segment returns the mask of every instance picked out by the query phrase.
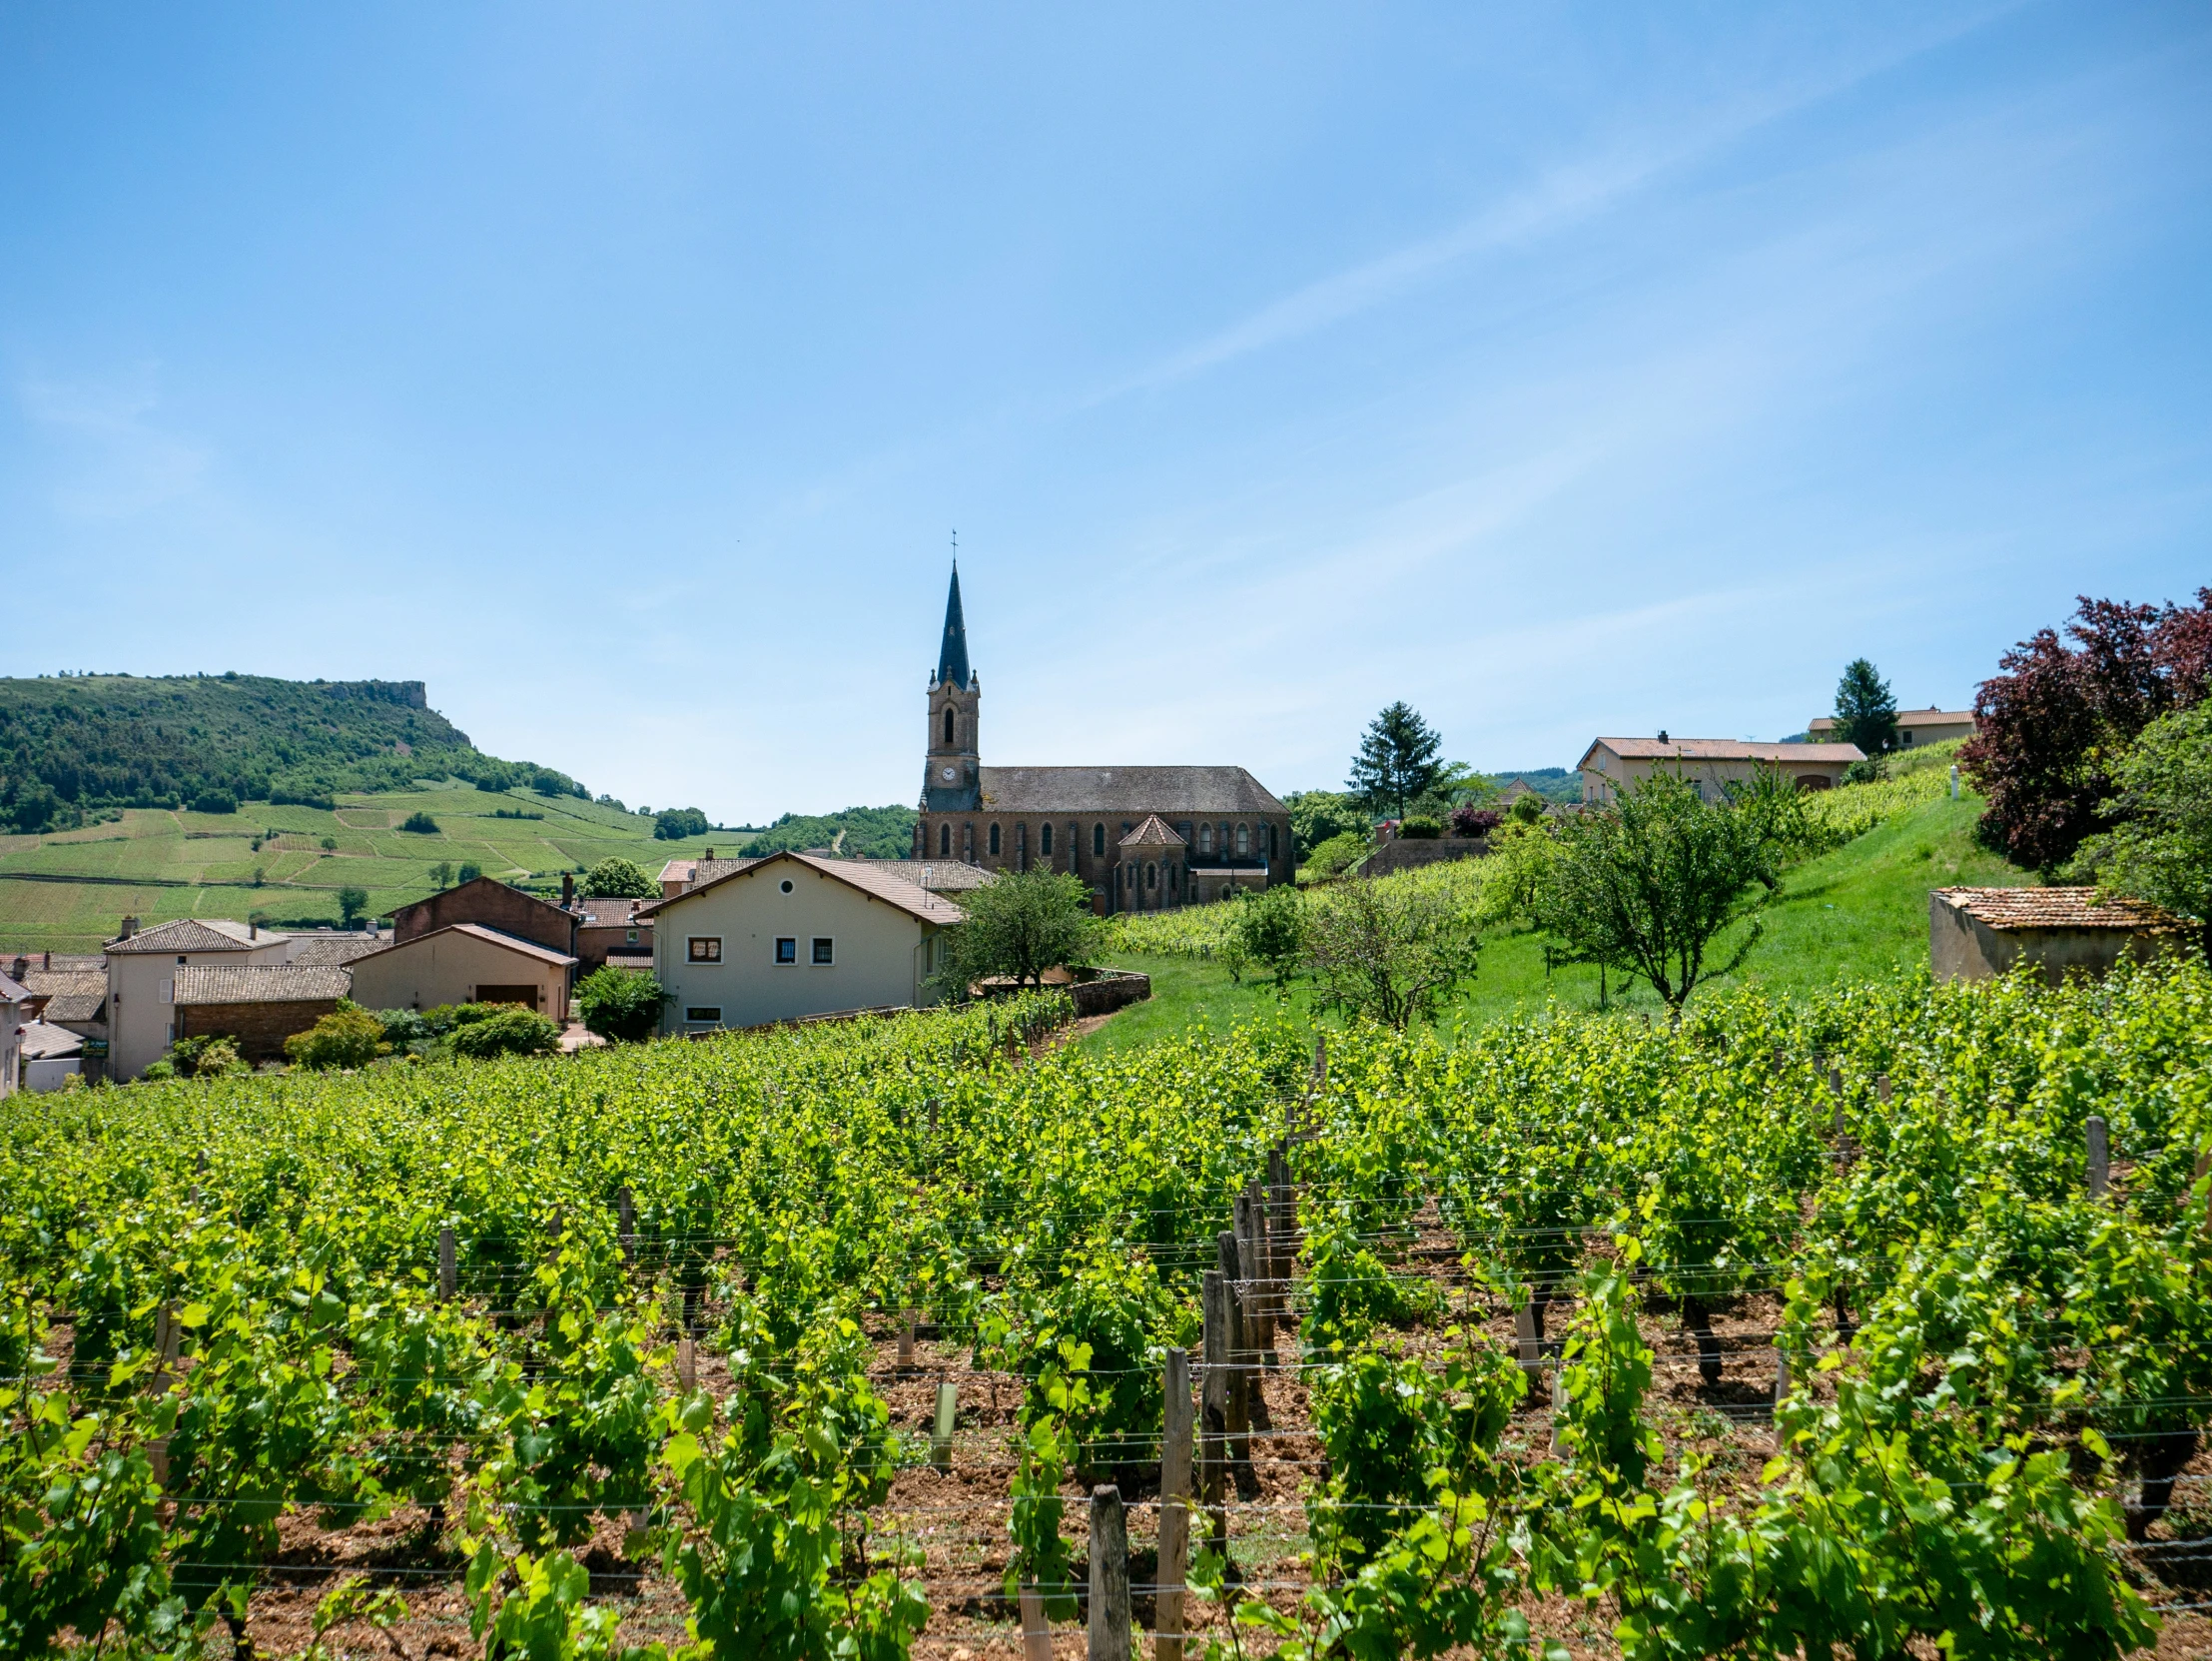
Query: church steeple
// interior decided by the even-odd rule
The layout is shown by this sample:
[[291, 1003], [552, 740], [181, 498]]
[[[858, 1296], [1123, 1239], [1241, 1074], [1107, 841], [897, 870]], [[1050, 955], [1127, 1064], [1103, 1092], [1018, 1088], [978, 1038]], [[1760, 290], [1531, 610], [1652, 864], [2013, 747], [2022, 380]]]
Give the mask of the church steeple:
[[941, 658], [936, 677], [939, 684], [950, 683], [967, 690], [972, 680], [956, 558], [952, 570], [941, 649]]

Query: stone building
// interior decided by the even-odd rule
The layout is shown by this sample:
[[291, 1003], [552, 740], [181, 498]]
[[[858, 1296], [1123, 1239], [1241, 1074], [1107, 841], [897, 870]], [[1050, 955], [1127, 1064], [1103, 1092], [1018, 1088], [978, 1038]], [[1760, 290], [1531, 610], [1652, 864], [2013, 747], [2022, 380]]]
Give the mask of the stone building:
[[1929, 896], [1930, 970], [1936, 980], [1976, 980], [2001, 975], [2025, 958], [2053, 988], [2061, 986], [2070, 973], [2103, 978], [2125, 957], [2144, 963], [2164, 952], [2187, 950], [2186, 924], [2156, 906], [2118, 896], [2100, 898], [2088, 887], [1960, 888], [1934, 889]]
[[993, 871], [1047, 869], [1075, 874], [1090, 885], [1104, 911], [1169, 909], [1294, 880], [1295, 856], [1287, 809], [1246, 770], [1236, 766], [986, 766], [979, 750], [980, 677], [971, 669], [957, 567], [951, 579], [939, 665], [929, 684], [927, 760], [913, 853], [915, 860], [958, 861]]

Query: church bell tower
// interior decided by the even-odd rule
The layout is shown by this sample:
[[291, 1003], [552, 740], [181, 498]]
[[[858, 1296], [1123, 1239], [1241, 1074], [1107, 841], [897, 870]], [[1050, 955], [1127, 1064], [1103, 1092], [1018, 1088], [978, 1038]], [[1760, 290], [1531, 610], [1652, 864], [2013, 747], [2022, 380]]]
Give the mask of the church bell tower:
[[973, 812], [981, 806], [978, 712], [981, 682], [970, 666], [956, 560], [949, 589], [939, 663], [928, 690], [929, 725], [923, 809], [925, 813]]

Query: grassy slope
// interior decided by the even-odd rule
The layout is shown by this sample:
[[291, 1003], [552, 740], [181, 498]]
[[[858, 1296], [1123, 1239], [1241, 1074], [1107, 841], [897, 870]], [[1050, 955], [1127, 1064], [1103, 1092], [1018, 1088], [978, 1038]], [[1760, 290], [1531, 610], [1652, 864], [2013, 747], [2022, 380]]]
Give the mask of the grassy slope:
[[[1738, 978], [1786, 994], [1814, 993], [1843, 978], [1862, 978], [1926, 964], [1928, 891], [1949, 885], [2021, 886], [2036, 879], [1975, 844], [1971, 832], [1982, 803], [1970, 797], [1926, 803], [1843, 848], [1789, 872], [1784, 895], [1766, 914], [1764, 935]], [[1119, 1015], [1082, 1042], [1099, 1049], [1120, 1049], [1194, 1026], [1221, 1028], [1276, 1008], [1273, 990], [1251, 981], [1236, 987], [1218, 965], [1179, 958], [1129, 957], [1115, 962], [1153, 976], [1154, 998]], [[1454, 1005], [1457, 1016], [1478, 1023], [1541, 1010], [1550, 998], [1572, 1008], [1596, 1008], [1599, 988], [1596, 972], [1578, 967], [1546, 979], [1539, 943], [1530, 935], [1499, 935], [1487, 940], [1480, 976]], [[1658, 1010], [1658, 1000], [1641, 986], [1624, 1001], [1628, 1008]], [[1302, 1019], [1309, 1011], [1303, 987], [1293, 990], [1289, 1007]]]
[[[490, 875], [513, 878], [586, 865], [618, 853], [655, 872], [671, 857], [736, 851], [745, 838], [722, 831], [680, 841], [655, 841], [650, 819], [569, 797], [547, 798], [522, 790], [499, 794], [451, 786], [410, 792], [340, 796], [336, 811], [252, 803], [233, 815], [200, 815], [188, 811], [130, 810], [122, 820], [53, 835], [0, 837], [0, 948], [93, 951], [131, 913], [146, 924], [192, 916], [242, 919], [257, 911], [280, 923], [339, 921], [338, 889], [363, 886], [379, 914], [433, 891], [427, 868], [441, 861], [477, 863]], [[8, 881], [17, 872], [182, 881], [195, 887]], [[437, 835], [404, 833], [392, 828], [419, 808], [441, 825]], [[540, 820], [500, 820], [490, 815], [500, 807], [544, 814]], [[287, 833], [255, 852], [249, 839], [273, 827]], [[326, 835], [339, 842], [336, 851], [319, 846]]]

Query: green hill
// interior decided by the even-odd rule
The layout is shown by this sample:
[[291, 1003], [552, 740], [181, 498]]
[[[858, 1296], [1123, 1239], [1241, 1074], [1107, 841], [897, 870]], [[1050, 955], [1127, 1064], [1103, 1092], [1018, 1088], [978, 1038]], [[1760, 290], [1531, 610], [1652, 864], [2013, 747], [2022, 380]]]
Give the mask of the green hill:
[[584, 786], [552, 768], [488, 756], [426, 703], [424, 684], [416, 681], [302, 682], [234, 674], [163, 677], [112, 675], [0, 679], [0, 827], [28, 833], [82, 825], [120, 808], [189, 808], [218, 813], [247, 800], [331, 807], [340, 793], [403, 791], [457, 777], [491, 793], [521, 787], [549, 796], [588, 798]]
[[[1928, 954], [1927, 893], [1942, 886], [2033, 886], [2037, 878], [1978, 845], [1973, 828], [1983, 803], [1969, 792], [1956, 802], [1945, 798], [1919, 803], [1834, 851], [1790, 870], [1782, 897], [1766, 910], [1764, 936], [1740, 975], [1714, 986], [1757, 985], [1783, 995], [1811, 993], [1836, 983], [1926, 965]], [[1274, 1010], [1275, 994], [1254, 975], [1238, 986], [1216, 964], [1187, 957], [1131, 956], [1113, 958], [1117, 965], [1152, 975], [1155, 998], [1123, 1012], [1084, 1042], [1119, 1048], [1199, 1023], [1217, 1028]], [[1479, 975], [1456, 1003], [1458, 1017], [1476, 1023], [1541, 1012], [1550, 1000], [1575, 1009], [1595, 1009], [1600, 996], [1597, 972], [1582, 966], [1546, 975], [1540, 941], [1530, 933], [1498, 933], [1485, 938]], [[1664, 1018], [1663, 1005], [1641, 986], [1624, 1000], [1615, 987], [1611, 1005]], [[1306, 989], [1298, 987], [1291, 998], [1301, 1014], [1306, 1008]]]

